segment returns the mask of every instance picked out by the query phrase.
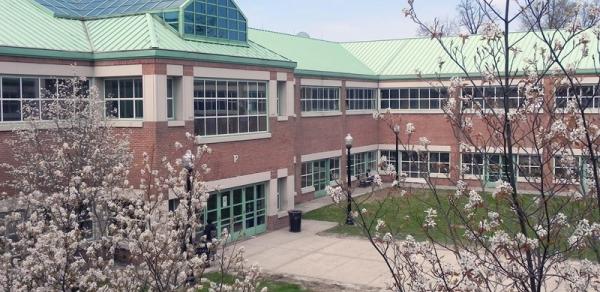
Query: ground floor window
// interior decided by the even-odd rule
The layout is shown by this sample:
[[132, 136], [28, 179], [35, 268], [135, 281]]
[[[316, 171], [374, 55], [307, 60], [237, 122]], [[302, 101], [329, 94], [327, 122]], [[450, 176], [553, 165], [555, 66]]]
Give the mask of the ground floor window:
[[326, 186], [330, 185], [331, 182], [340, 178], [340, 157], [332, 158], [302, 163], [301, 178], [301, 188], [314, 187], [316, 192], [324, 190]]
[[[450, 153], [448, 152], [403, 151], [399, 151], [399, 156], [398, 154], [399, 162], [400, 174], [403, 174], [410, 178], [422, 178], [427, 176], [427, 174], [437, 174], [448, 175], [450, 171]], [[395, 151], [382, 151], [382, 156], [386, 156], [387, 162], [388, 163], [395, 166], [396, 158]]]
[[351, 174], [354, 176], [359, 176], [363, 175], [370, 176], [369, 172], [377, 170], [377, 152], [373, 151], [374, 152], [367, 152], [352, 154], [351, 159]]
[[[467, 175], [483, 177], [487, 182], [495, 182], [501, 180], [509, 180], [506, 176], [508, 172], [507, 169], [508, 163], [504, 155], [497, 153], [463, 153], [461, 166], [462, 174]], [[515, 167], [515, 173], [518, 178], [533, 179], [541, 177], [541, 159], [539, 155], [521, 154], [514, 155], [512, 160]]]
[[266, 185], [263, 183], [218, 192], [210, 195], [206, 210], [202, 218], [204, 225], [211, 221], [217, 228], [219, 236], [225, 228], [236, 237], [252, 236], [266, 231], [267, 218], [266, 217]]

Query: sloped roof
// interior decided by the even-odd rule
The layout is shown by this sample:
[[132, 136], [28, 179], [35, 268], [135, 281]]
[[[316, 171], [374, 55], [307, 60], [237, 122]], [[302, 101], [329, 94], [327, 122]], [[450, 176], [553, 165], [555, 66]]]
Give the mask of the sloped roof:
[[143, 14], [87, 20], [66, 19], [54, 17], [32, 0], [1, 0], [7, 9], [0, 9], [0, 26], [5, 27], [0, 32], [0, 54], [11, 55], [23, 55], [32, 54], [47, 57], [57, 57], [77, 59], [111, 59], [145, 57], [165, 57], [259, 65], [293, 68], [295, 63], [251, 41], [246, 45], [238, 45], [215, 43], [184, 39], [174, 30], [157, 17], [150, 14]]
[[[0, 0], [2, 4], [0, 11], [0, 24], [4, 29], [0, 30], [0, 55], [90, 60], [144, 58], [176, 58], [229, 63], [295, 68], [298, 74], [374, 80], [415, 79], [419, 70], [426, 78], [436, 73], [446, 76], [462, 75], [463, 71], [451, 62], [437, 41], [425, 38], [339, 43], [249, 28], [249, 40], [246, 45], [226, 44], [184, 39], [173, 29], [156, 16], [148, 13], [105, 18], [83, 19], [71, 19], [55, 17], [48, 9], [36, 2], [49, 0]], [[520, 40], [519, 46], [523, 51], [514, 59], [514, 68], [522, 69], [532, 54], [532, 50], [539, 41], [534, 34], [513, 33], [509, 37]], [[472, 36], [464, 45], [463, 50], [467, 71], [471, 73], [478, 72], [473, 61], [477, 51], [486, 42], [479, 36]], [[591, 55], [578, 64], [578, 72], [591, 72], [595, 67], [594, 60]], [[579, 60], [582, 55], [581, 50], [575, 50], [565, 59], [564, 63]], [[63, 3], [89, 4], [97, 0], [51, 0]], [[457, 37], [443, 38], [444, 42], [461, 43], [461, 39]], [[589, 37], [589, 48], [596, 47], [598, 40], [594, 37]], [[439, 60], [446, 61], [440, 69]], [[147, 2], [162, 0], [138, 0]], [[114, 0], [102, 0], [108, 3]]]
[[294, 36], [287, 34], [254, 29], [249, 29], [249, 39], [291, 60], [295, 61], [298, 65], [296, 69], [299, 73], [313, 73], [318, 72], [323, 75], [330, 73], [351, 75], [357, 77], [374, 78], [376, 73], [360, 61], [339, 43], [302, 37]]
[[141, 13], [152, 11], [159, 11], [173, 9], [177, 9], [187, 0], [35, 0], [41, 5], [53, 12], [57, 16], [77, 18], [96, 17], [100, 17]]

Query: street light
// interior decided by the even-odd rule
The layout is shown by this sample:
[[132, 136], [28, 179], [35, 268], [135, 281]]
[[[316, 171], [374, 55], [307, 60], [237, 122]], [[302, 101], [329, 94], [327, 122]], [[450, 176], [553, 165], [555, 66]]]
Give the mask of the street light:
[[[193, 183], [192, 183], [194, 171], [194, 161], [195, 157], [189, 149], [182, 157], [182, 161], [183, 167], [187, 170], [186, 181], [186, 190], [188, 194], [187, 202], [188, 204], [188, 218], [191, 218], [193, 216], [192, 211], [192, 199]], [[189, 244], [193, 244], [192, 235], [193, 231], [191, 230], [191, 226], [188, 221], [185, 232], [186, 232], [186, 237], [189, 236]], [[185, 239], [182, 243], [182, 250], [184, 251], [186, 250]], [[189, 230], [189, 235], [187, 233]]]
[[349, 225], [354, 225], [354, 222], [351, 213], [351, 150], [353, 142], [353, 138], [349, 133], [345, 138], [345, 144], [347, 151], [347, 184], [348, 188], [347, 193], [347, 213], [346, 224]]
[[394, 124], [393, 130], [395, 134], [395, 147], [396, 145], [395, 152], [395, 162], [396, 178], [395, 176], [396, 181], [399, 181], [399, 134], [401, 130], [400, 125], [396, 124], [395, 126]]

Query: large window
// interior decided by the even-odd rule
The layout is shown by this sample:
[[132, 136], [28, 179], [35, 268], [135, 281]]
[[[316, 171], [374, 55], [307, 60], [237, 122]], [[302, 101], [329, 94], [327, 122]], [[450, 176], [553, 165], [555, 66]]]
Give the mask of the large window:
[[[60, 99], [70, 98], [69, 92], [61, 92], [60, 96], [58, 92], [62, 87], [62, 91], [73, 87], [64, 79], [28, 77], [10, 77], [0, 77], [0, 121], [5, 122], [16, 122], [30, 119], [48, 119], [53, 118], [47, 112], [48, 107]], [[87, 91], [89, 84], [89, 80], [78, 84], [82, 91]]]
[[[245, 42], [247, 39], [247, 20], [232, 0], [196, 0], [191, 2], [184, 10], [184, 34], [187, 36], [194, 36], [204, 38], [220, 39], [231, 41]], [[168, 23], [173, 23], [175, 20], [173, 14]]]
[[119, 119], [143, 119], [143, 97], [142, 78], [136, 78], [134, 79], [106, 79], [104, 82], [104, 93], [106, 104], [106, 113], [108, 117]]
[[194, 81], [194, 95], [195, 129], [196, 134], [202, 136], [209, 136], [248, 133], [266, 132], [268, 130], [267, 107], [267, 87], [266, 82], [225, 80], [208, 80], [198, 79]]
[[337, 158], [332, 158], [314, 161], [306, 162], [302, 163], [301, 178], [301, 187], [304, 188], [310, 187], [314, 187], [316, 191], [324, 190], [326, 186], [330, 185], [331, 182], [334, 181], [340, 177], [340, 161], [339, 157], [335, 157]]
[[[406, 174], [407, 177], [414, 178], [419, 178], [426, 177], [426, 174], [448, 175], [450, 171], [450, 152], [428, 152], [406, 151], [399, 151], [399, 161], [400, 173]], [[381, 154], [387, 158], [387, 163], [395, 166], [396, 158], [394, 151], [382, 151]]]
[[[462, 153], [462, 173], [466, 175], [479, 176], [483, 176], [487, 181], [494, 182], [500, 180], [507, 180], [506, 176], [508, 163], [505, 160], [504, 155], [497, 153]], [[515, 173], [518, 178], [524, 178], [529, 179], [541, 177], [541, 159], [539, 155], [521, 154], [514, 155], [512, 160], [515, 167]]]
[[[462, 94], [465, 99], [463, 103], [463, 109], [504, 109], [504, 87], [482, 87], [474, 88], [464, 88]], [[524, 90], [517, 87], [509, 87], [507, 94], [509, 98], [509, 108], [513, 109], [521, 107], [525, 100], [525, 95]]]
[[366, 175], [368, 176], [371, 171], [377, 171], [377, 165], [378, 161], [377, 156], [377, 152], [364, 152], [360, 153], [352, 154], [351, 159], [351, 175], [356, 176]]
[[339, 88], [331, 87], [301, 87], [301, 104], [303, 112], [315, 112], [338, 111], [340, 110], [340, 99]]
[[583, 160], [581, 156], [556, 156], [554, 159], [554, 171], [555, 179], [569, 181], [578, 181], [582, 176], [584, 167], [583, 164]]
[[555, 94], [556, 98], [556, 106], [560, 108], [565, 108], [568, 100], [578, 97], [580, 101], [583, 108], [600, 108], [600, 96], [597, 95], [599, 90], [596, 86], [590, 85], [583, 86], [579, 86], [574, 88], [561, 88], [557, 89]]
[[420, 110], [441, 109], [444, 101], [447, 99], [447, 91], [442, 88], [403, 88], [399, 89], [381, 89], [381, 109], [401, 109]]
[[347, 110], [371, 110], [376, 108], [376, 89], [354, 88], [350, 88], [346, 90], [347, 95], [346, 96], [346, 102]]

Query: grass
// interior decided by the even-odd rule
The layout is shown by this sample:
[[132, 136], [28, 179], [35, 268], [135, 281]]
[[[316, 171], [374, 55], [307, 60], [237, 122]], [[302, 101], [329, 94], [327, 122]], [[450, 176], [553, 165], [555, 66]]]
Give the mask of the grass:
[[[262, 280], [256, 291], [259, 291], [265, 287], [267, 287], [269, 292], [309, 292], [309, 291], [296, 284], [269, 280]], [[226, 284], [232, 284], [235, 280], [234, 276], [229, 275], [225, 275], [221, 278], [221, 274], [217, 272], [205, 274], [205, 277], [211, 281], [218, 283], [222, 280]], [[209, 288], [205, 288], [200, 290], [202, 292], [207, 292]]]
[[[386, 226], [397, 238], [402, 239], [409, 235], [420, 241], [427, 240], [429, 236], [438, 242], [449, 242], [452, 233], [456, 234], [458, 238], [464, 239], [463, 235], [466, 229], [464, 223], [456, 213], [451, 211], [450, 201], [455, 191], [438, 191], [439, 196], [435, 197], [430, 190], [414, 190], [410, 195], [403, 198], [399, 197], [396, 190], [381, 190], [359, 203], [360, 207], [368, 209], [365, 222], [372, 225], [373, 231], [378, 217], [386, 222]], [[346, 211], [344, 206], [331, 205], [309, 212], [303, 216], [307, 219], [334, 222], [340, 223], [326, 232], [350, 236], [366, 236], [361, 228], [357, 226], [349, 226], [344, 224]], [[489, 194], [481, 194], [482, 198], [488, 209], [477, 212], [469, 225], [474, 226], [487, 217], [488, 210], [499, 213], [504, 219], [502, 229], [514, 233], [520, 230], [517, 218], [507, 204], [495, 199]], [[598, 222], [597, 211], [589, 210], [590, 206], [580, 202], [566, 202], [567, 198], [561, 197], [554, 197], [549, 205], [552, 214], [558, 213], [558, 208], [569, 218], [576, 218], [582, 214], [590, 214], [589, 221]], [[437, 220], [438, 226], [427, 233], [423, 227], [425, 211], [430, 208], [437, 209], [438, 215]], [[532, 197], [524, 195], [520, 200], [521, 205], [528, 211], [539, 210]], [[567, 248], [566, 240], [573, 230], [566, 230], [560, 237], [562, 241], [552, 245], [557, 248]], [[595, 253], [590, 249], [571, 255], [576, 258], [582, 258], [595, 259]], [[467, 202], [467, 198], [456, 201], [456, 206], [461, 209]]]

